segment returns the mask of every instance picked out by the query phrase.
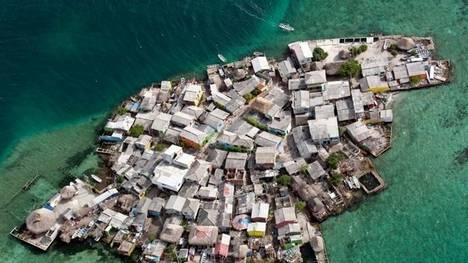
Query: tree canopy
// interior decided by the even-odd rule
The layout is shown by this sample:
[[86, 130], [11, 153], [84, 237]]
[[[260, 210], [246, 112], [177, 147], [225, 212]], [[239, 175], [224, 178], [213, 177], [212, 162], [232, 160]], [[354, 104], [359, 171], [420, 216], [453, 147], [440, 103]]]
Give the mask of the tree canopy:
[[137, 124], [133, 126], [132, 126], [129, 132], [130, 132], [130, 136], [134, 137], [138, 137], [144, 133], [144, 127], [142, 125], [138, 124]]
[[353, 59], [350, 59], [343, 63], [340, 69], [340, 75], [342, 75], [344, 77], [350, 77], [348, 78], [356, 77], [358, 76], [361, 70], [361, 66], [357, 60]]
[[313, 49], [313, 56], [312, 60], [315, 61], [321, 61], [325, 59], [328, 55], [329, 54], [322, 49], [323, 48], [317, 47]]

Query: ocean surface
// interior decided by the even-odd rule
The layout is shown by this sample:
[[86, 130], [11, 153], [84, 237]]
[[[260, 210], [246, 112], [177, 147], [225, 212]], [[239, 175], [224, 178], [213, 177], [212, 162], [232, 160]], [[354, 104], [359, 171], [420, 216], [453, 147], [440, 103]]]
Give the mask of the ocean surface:
[[[77, 176], [99, 164], [93, 152], [96, 134], [109, 112], [124, 98], [136, 92], [145, 84], [186, 73], [201, 73], [207, 64], [216, 63], [218, 52], [232, 60], [257, 50], [276, 56], [284, 52], [287, 43], [294, 40], [364, 35], [371, 33], [429, 35], [435, 38], [438, 56], [454, 61], [456, 77], [452, 84], [443, 87], [400, 94], [394, 108], [394, 136], [392, 149], [375, 162], [388, 185], [387, 190], [342, 215], [329, 219], [323, 226], [330, 262], [468, 262], [468, 200], [467, 196], [468, 156], [468, 4], [467, 0], [369, 1], [321, 0], [307, 1], [226, 0], [128, 1], [78, 1], [0, 0], [0, 262], [118, 262], [124, 260], [99, 246], [56, 244], [48, 253], [41, 253], [10, 238], [7, 233], [16, 225], [20, 224], [31, 209], [39, 206], [73, 176]], [[28, 192], [17, 194], [23, 184], [37, 174], [41, 176]], [[281, 32], [277, 27], [279, 22], [288, 22], [297, 29], [292, 33]]]

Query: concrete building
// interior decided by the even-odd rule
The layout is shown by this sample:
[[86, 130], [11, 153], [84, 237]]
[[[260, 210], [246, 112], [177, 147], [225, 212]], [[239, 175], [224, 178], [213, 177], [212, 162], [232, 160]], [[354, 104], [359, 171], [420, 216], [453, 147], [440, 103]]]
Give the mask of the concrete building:
[[325, 144], [335, 143], [339, 142], [339, 132], [337, 118], [335, 117], [326, 119], [310, 120], [308, 121], [309, 131], [311, 135], [312, 141], [316, 143]]
[[259, 56], [252, 59], [251, 62], [254, 72], [255, 73], [267, 71], [270, 71], [271, 69], [268, 62], [267, 58], [264, 56]]

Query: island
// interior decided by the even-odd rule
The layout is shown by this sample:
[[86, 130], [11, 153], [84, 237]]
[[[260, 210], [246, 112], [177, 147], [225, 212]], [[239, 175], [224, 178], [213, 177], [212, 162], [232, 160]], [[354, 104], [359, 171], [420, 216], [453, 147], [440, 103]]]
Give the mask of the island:
[[[300, 41], [290, 43], [284, 58], [269, 58], [259, 51], [239, 61], [207, 66], [205, 77], [163, 81], [146, 86], [136, 95], [123, 102], [111, 115], [99, 137], [96, 151], [103, 164], [93, 173], [74, 180], [27, 217], [24, 224], [13, 229], [11, 235], [45, 252], [57, 238], [65, 243], [80, 242], [102, 242], [117, 253], [142, 262], [303, 262], [300, 247], [306, 245], [311, 247], [317, 262], [328, 262], [325, 243], [320, 230], [320, 222], [340, 213], [385, 188], [385, 183], [372, 161], [391, 147], [393, 114], [392, 107], [396, 93], [446, 84], [452, 79], [451, 61], [435, 59], [435, 43], [430, 37], [376, 36]], [[34, 179], [22, 189], [27, 190]]]

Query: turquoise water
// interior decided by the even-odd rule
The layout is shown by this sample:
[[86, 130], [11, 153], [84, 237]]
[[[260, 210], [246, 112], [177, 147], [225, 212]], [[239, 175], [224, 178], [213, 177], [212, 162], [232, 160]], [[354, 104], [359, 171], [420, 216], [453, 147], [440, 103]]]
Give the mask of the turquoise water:
[[[394, 148], [376, 162], [389, 186], [385, 192], [372, 198], [352, 211], [331, 219], [322, 225], [331, 262], [467, 262], [467, 190], [466, 186], [468, 82], [467, 72], [468, 2], [459, 0], [434, 1], [322, 1], [188, 1], [22, 1], [0, 0], [0, 152], [2, 159], [0, 167], [0, 258], [2, 262], [57, 262], [109, 262], [119, 260], [101, 248], [89, 249], [83, 246], [58, 246], [44, 254], [24, 246], [7, 236], [8, 231], [25, 217], [30, 209], [46, 200], [66, 179], [64, 173], [77, 175], [97, 165], [97, 159], [92, 153], [95, 131], [111, 108], [146, 84], [180, 73], [201, 72], [206, 64], [217, 62], [216, 54], [221, 53], [232, 60], [255, 50], [266, 51], [268, 55], [280, 55], [289, 40], [368, 34], [372, 32], [434, 35], [440, 56], [452, 59], [456, 65], [456, 78], [453, 84], [440, 88], [404, 94], [396, 105]], [[36, 173], [43, 175], [29, 192], [10, 200], [17, 190]], [[297, 30], [290, 34], [279, 31], [275, 24], [284, 21], [293, 25]]]

